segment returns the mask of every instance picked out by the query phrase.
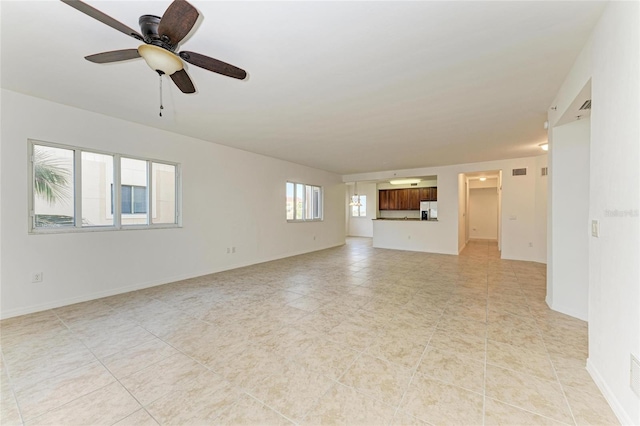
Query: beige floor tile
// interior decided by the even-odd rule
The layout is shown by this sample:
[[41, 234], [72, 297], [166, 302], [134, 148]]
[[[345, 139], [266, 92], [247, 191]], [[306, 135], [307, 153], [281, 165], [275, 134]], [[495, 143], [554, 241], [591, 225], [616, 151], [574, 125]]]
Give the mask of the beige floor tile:
[[66, 344], [53, 346], [47, 351], [38, 352], [39, 357], [27, 356], [20, 358], [12, 358], [7, 363], [7, 368], [11, 376], [14, 387], [17, 391], [34, 385], [39, 382], [73, 370], [96, 361], [96, 357], [79, 341], [73, 341]]
[[371, 397], [357, 391], [350, 387], [337, 383], [327, 392], [320, 398], [306, 416], [302, 424], [315, 425], [382, 425], [389, 424], [395, 412], [395, 408]]
[[396, 364], [409, 368], [414, 368], [417, 364], [425, 348], [429, 337], [424, 337], [421, 332], [418, 337], [414, 337], [415, 333], [408, 333], [400, 329], [391, 329], [379, 334], [375, 340], [369, 347], [366, 352], [374, 357], [381, 358]]
[[125, 418], [137, 410], [141, 408], [137, 401], [118, 383], [114, 383], [76, 399], [33, 420], [28, 425], [110, 425]]
[[78, 338], [99, 358], [102, 358], [132, 347], [146, 341], [150, 341], [156, 338], [153, 335], [140, 326], [133, 326], [126, 325], [98, 331], [93, 330], [85, 333], [77, 333]]
[[181, 384], [146, 407], [148, 411], [160, 424], [167, 425], [203, 424], [210, 423], [224, 411], [234, 405], [241, 393], [218, 374], [206, 370], [201, 372], [192, 380]]
[[486, 338], [486, 323], [463, 317], [448, 314], [441, 317], [437, 324], [437, 328], [457, 333], [470, 335], [482, 339]]
[[588, 393], [578, 389], [565, 385], [564, 390], [577, 425], [618, 425], [620, 423], [604, 398], [601, 393]]
[[586, 361], [583, 359], [577, 359], [561, 354], [551, 354], [551, 360], [560, 382], [564, 386], [568, 386], [589, 393], [593, 393], [600, 394], [600, 391], [593, 380], [586, 368]]
[[531, 426], [545, 425], [554, 426], [566, 425], [566, 423], [562, 423], [552, 419], [548, 418], [520, 409], [490, 398], [486, 398], [485, 403], [485, 419], [484, 424], [487, 426], [506, 426], [510, 425]]
[[[482, 389], [487, 393], [485, 424], [544, 424], [559, 421], [573, 424], [570, 407], [578, 424], [608, 424], [616, 421], [586, 370], [588, 324], [549, 309], [545, 303], [546, 285], [544, 264], [501, 260], [495, 243], [471, 241], [459, 257], [372, 248], [370, 239], [354, 238], [344, 246], [186, 280], [34, 314], [0, 321], [2, 354], [0, 368], [9, 372], [2, 380], [2, 424], [21, 424], [19, 406], [27, 421], [100, 423], [139, 424], [286, 424], [293, 420], [302, 424], [482, 424]], [[153, 418], [146, 409], [119, 402], [120, 383], [159, 417]], [[96, 354], [109, 370], [93, 360]]]
[[446, 330], [436, 329], [429, 342], [428, 348], [434, 347], [438, 349], [475, 359], [475, 360], [484, 362], [485, 358], [485, 339]]
[[340, 344], [351, 348], [357, 351], [364, 351], [373, 343], [376, 338], [373, 330], [359, 324], [355, 323], [349, 319], [347, 319], [327, 332], [327, 338]]
[[558, 382], [545, 380], [537, 377], [508, 370], [487, 364], [485, 391], [487, 396], [526, 410], [566, 423], [572, 423], [572, 418], [561, 388]]
[[398, 404], [402, 395], [407, 388], [412, 372], [406, 368], [366, 354], [362, 354], [339, 380], [340, 382], [374, 398], [394, 406]]
[[214, 423], [218, 425], [241, 426], [267, 425], [272, 426], [283, 425], [292, 425], [293, 423], [261, 402], [244, 393], [239, 398], [236, 403], [223, 412], [215, 419]]
[[458, 355], [455, 353], [443, 351], [435, 348], [429, 348], [423, 356], [416, 373], [432, 378], [476, 392], [482, 393], [484, 388], [484, 363], [470, 358]]
[[22, 421], [16, 400], [7, 376], [3, 368], [0, 377], [0, 419], [2, 424], [11, 425], [21, 425]]
[[257, 384], [251, 392], [251, 394], [286, 417], [295, 421], [301, 420], [314, 403], [333, 385], [334, 381], [314, 370], [294, 362], [287, 364]]
[[479, 394], [420, 375], [415, 375], [399, 407], [402, 411], [430, 424], [471, 425], [482, 424], [483, 396]]
[[57, 408], [78, 398], [103, 387], [115, 381], [114, 377], [97, 361], [77, 369], [40, 382], [33, 386], [16, 392], [16, 396], [24, 420], [27, 421], [39, 416], [50, 410]]
[[488, 340], [487, 343], [487, 363], [499, 366], [520, 372], [537, 376], [547, 380], [556, 380], [556, 376], [549, 359], [549, 355], [543, 352], [535, 352], [524, 348], [509, 344]]
[[120, 379], [126, 377], [151, 365], [162, 360], [179, 353], [176, 349], [158, 339], [154, 339], [136, 346], [131, 347], [102, 359], [103, 363], [115, 377]]
[[137, 411], [118, 422], [113, 425], [115, 426], [157, 426], [158, 424], [154, 418], [144, 409], [141, 409]]
[[178, 354], [163, 360], [120, 380], [120, 381], [133, 395], [141, 404], [146, 405], [167, 394], [174, 390], [179, 389], [208, 370], [204, 367], [182, 354]]
[[316, 338], [308, 347], [293, 358], [293, 361], [312, 370], [332, 379], [338, 379], [355, 360], [359, 353], [353, 349], [339, 344], [326, 339]]
[[238, 352], [225, 357], [215, 360], [215, 363], [208, 364], [212, 369], [220, 374], [234, 385], [246, 390], [250, 390], [264, 379], [280, 369], [283, 365], [287, 363], [287, 360], [278, 354], [257, 345], [248, 345]]
[[425, 426], [430, 424], [411, 415], [407, 413], [402, 411], [398, 411], [395, 416], [391, 424], [393, 426]]

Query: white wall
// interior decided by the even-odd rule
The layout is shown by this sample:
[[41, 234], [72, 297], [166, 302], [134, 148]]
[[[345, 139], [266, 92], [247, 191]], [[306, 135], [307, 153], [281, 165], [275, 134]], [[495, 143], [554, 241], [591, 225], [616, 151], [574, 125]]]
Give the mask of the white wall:
[[[546, 236], [546, 229], [538, 228], [539, 224], [535, 219], [537, 203], [546, 207], [546, 199], [542, 200], [537, 199], [536, 186], [539, 182], [537, 167], [543, 156], [546, 160], [546, 155], [540, 156], [438, 167], [386, 171], [342, 176], [344, 182], [361, 181], [369, 181], [418, 176], [437, 176], [438, 188], [438, 232], [441, 237], [437, 242], [434, 252], [452, 254], [457, 254], [459, 246], [459, 204], [459, 179], [465, 180], [458, 174], [491, 170], [504, 171], [502, 182], [503, 189], [502, 196], [502, 258], [507, 259], [546, 262], [546, 249], [535, 247], [534, 242], [538, 235]], [[511, 169], [526, 167], [529, 171], [526, 176], [511, 177]]]
[[[338, 175], [246, 152], [3, 90], [2, 97], [1, 150], [2, 201], [1, 206], [1, 316], [7, 317], [107, 295], [343, 244], [345, 233], [344, 185]], [[172, 229], [37, 235], [28, 235], [27, 192], [27, 138], [181, 163], [183, 179], [182, 228]], [[285, 184], [287, 180], [324, 186], [324, 222], [287, 223], [285, 219]], [[30, 284], [30, 272], [44, 272], [44, 283]], [[228, 255], [225, 249], [230, 246], [237, 246], [237, 253]]]
[[[640, 357], [640, 221], [638, 212], [640, 208], [640, 56], [640, 2], [609, 2], [590, 39], [562, 86], [553, 104], [558, 109], [549, 113], [550, 124], [554, 126], [590, 78], [592, 95], [589, 196], [589, 218], [600, 222], [600, 238], [589, 237], [589, 354], [587, 368], [623, 424], [640, 424], [640, 400], [630, 387], [630, 354]], [[550, 210], [557, 209], [553, 203]]]
[[497, 240], [498, 216], [498, 198], [497, 189], [495, 188], [471, 188], [469, 192], [469, 207], [468, 211], [470, 228], [469, 235], [469, 239]]
[[550, 180], [552, 191], [551, 233], [554, 251], [551, 261], [554, 266], [548, 280], [547, 302], [552, 309], [584, 320], [588, 319], [589, 245], [589, 158], [590, 122], [588, 118], [560, 126], [554, 127], [550, 133], [551, 144], [553, 148], [551, 155], [552, 174]]
[[[373, 223], [372, 219], [376, 218], [377, 210], [377, 191], [375, 183], [359, 182], [358, 185], [358, 194], [366, 196], [367, 203], [366, 208], [366, 217], [351, 217], [351, 206], [349, 206], [347, 201], [347, 222], [348, 220], [347, 233], [349, 236], [364, 237], [373, 237]], [[347, 198], [349, 199], [354, 193], [354, 185], [347, 185]]]

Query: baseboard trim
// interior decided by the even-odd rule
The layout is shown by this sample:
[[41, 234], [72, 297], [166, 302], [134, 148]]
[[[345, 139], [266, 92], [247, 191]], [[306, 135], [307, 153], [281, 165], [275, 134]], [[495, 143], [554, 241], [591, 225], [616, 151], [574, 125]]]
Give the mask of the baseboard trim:
[[587, 358], [586, 368], [590, 375], [612, 409], [612, 410], [622, 425], [631, 425], [635, 424], [626, 412], [602, 377], [597, 368], [592, 363], [590, 358]]
[[197, 272], [172, 276], [160, 279], [117, 288], [54, 301], [36, 305], [7, 310], [0, 312], [0, 319], [5, 319], [34, 313], [98, 299], [157, 286], [188, 279], [259, 264], [281, 259], [324, 250], [345, 245], [345, 241], [337, 244], [333, 244], [312, 249], [313, 250], [301, 250], [278, 255], [265, 257], [257, 260], [237, 263], [220, 268], [214, 268]]

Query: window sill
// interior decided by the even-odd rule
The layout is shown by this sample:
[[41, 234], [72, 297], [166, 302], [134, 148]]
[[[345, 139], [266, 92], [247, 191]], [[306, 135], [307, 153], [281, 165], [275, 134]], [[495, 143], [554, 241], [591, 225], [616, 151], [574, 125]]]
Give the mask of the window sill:
[[45, 228], [31, 229], [28, 233], [32, 235], [64, 234], [79, 233], [106, 232], [128, 231], [139, 230], [146, 230], [165, 229], [182, 228], [182, 225], [176, 224], [158, 224], [156, 225], [124, 225], [117, 228], [114, 226], [94, 226], [88, 227], [88, 226], [80, 228], [74, 227]]

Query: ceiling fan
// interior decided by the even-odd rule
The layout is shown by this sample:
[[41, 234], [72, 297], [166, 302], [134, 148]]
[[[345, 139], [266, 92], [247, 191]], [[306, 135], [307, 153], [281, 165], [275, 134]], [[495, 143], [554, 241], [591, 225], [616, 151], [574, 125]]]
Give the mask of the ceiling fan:
[[66, 4], [91, 17], [115, 29], [144, 43], [136, 49], [117, 50], [90, 55], [85, 57], [88, 61], [101, 64], [128, 60], [142, 57], [152, 69], [160, 75], [169, 75], [178, 88], [184, 93], [195, 93], [195, 88], [191, 79], [184, 68], [183, 60], [198, 67], [223, 75], [241, 80], [246, 78], [247, 74], [244, 70], [216, 59], [198, 53], [187, 51], [175, 52], [179, 44], [194, 26], [199, 16], [197, 9], [184, 0], [174, 0], [169, 6], [162, 17], [151, 15], [142, 15], [139, 19], [140, 33], [132, 29], [95, 8], [79, 0], [60, 0]]

